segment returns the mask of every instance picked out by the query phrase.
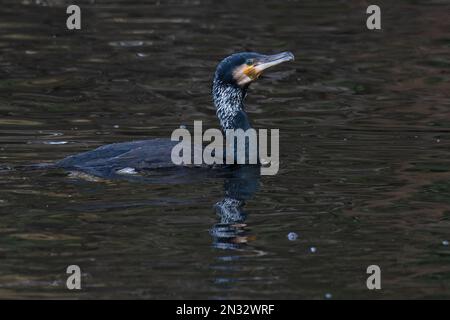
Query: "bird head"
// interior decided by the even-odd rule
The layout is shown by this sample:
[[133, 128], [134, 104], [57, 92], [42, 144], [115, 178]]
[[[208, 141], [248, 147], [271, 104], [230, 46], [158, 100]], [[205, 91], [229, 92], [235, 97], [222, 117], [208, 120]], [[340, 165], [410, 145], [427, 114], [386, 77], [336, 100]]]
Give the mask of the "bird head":
[[229, 56], [220, 62], [216, 70], [215, 79], [220, 81], [224, 84], [236, 86], [242, 88], [246, 88], [254, 81], [260, 77], [265, 70], [281, 63], [294, 60], [294, 55], [290, 52], [284, 52], [277, 54], [269, 55], [265, 55], [253, 52], [243, 52], [241, 53], [236, 53]]

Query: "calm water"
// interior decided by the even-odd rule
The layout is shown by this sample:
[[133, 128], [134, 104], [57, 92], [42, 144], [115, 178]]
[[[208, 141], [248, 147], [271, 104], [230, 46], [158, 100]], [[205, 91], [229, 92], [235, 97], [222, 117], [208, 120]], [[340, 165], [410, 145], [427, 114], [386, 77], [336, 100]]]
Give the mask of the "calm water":
[[[1, 0], [0, 15], [0, 298], [181, 298], [235, 299], [250, 298], [323, 299], [327, 292], [334, 298], [450, 298], [450, 247], [443, 244], [450, 236], [450, 1], [381, 1], [383, 30], [376, 33], [365, 28], [367, 2], [361, 1], [294, 1], [161, 1], [78, 1], [82, 9], [82, 31], [70, 32], [65, 28], [65, 1]], [[210, 97], [210, 83], [216, 63], [228, 54], [248, 49], [265, 53], [292, 50], [298, 60], [275, 69], [253, 86], [246, 103], [255, 128], [280, 128], [281, 167], [277, 176], [201, 177], [170, 183], [159, 183], [157, 172], [153, 184], [122, 181], [90, 181], [69, 176], [63, 171], [15, 171], [18, 165], [52, 161], [108, 143], [155, 137], [166, 137], [181, 124], [192, 125], [194, 120], [203, 120], [205, 126], [218, 127]], [[82, 268], [82, 291], [74, 292], [65, 289], [66, 268], [73, 263]], [[366, 290], [366, 268], [375, 263], [382, 269], [382, 291]], [[246, 200], [245, 206], [216, 204], [225, 198]], [[291, 231], [299, 235], [295, 242], [287, 238]]]

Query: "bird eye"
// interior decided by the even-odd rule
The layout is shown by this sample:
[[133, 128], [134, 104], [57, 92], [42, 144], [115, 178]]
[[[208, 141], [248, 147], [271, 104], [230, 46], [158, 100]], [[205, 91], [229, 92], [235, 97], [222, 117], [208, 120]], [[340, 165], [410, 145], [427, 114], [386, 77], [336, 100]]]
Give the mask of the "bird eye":
[[253, 59], [250, 58], [246, 60], [246, 64], [249, 65], [249, 66], [254, 64], [254, 59]]

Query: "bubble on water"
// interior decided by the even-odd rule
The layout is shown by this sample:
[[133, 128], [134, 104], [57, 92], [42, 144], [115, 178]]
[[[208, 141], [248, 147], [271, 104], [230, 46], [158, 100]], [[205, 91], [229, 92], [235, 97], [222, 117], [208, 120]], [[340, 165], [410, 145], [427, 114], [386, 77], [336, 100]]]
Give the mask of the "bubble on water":
[[51, 145], [63, 145], [68, 143], [68, 141], [45, 141], [44, 144]]
[[324, 296], [325, 299], [331, 299], [332, 298], [332, 294], [330, 293], [326, 293]]
[[442, 245], [447, 246], [449, 245], [449, 241], [445, 240], [443, 242], [442, 240]]
[[310, 252], [312, 253], [316, 253], [317, 249], [316, 247], [310, 247]]
[[294, 232], [290, 232], [287, 236], [288, 240], [293, 241], [294, 241], [298, 238], [298, 234]]
[[120, 127], [121, 126], [117, 125], [112, 126], [117, 129], [120, 128]]
[[136, 53], [137, 56], [141, 58], [147, 57], [148, 55], [149, 54], [141, 53]]

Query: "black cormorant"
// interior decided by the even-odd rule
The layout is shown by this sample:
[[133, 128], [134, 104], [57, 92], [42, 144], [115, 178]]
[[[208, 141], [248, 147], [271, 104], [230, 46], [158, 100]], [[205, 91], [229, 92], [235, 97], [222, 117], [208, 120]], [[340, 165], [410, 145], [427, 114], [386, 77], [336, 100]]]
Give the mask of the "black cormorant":
[[[252, 52], [234, 53], [221, 61], [217, 67], [213, 81], [212, 92], [213, 100], [222, 130], [231, 129], [241, 129], [245, 130], [252, 128], [244, 108], [244, 101], [249, 85], [259, 77], [265, 69], [294, 59], [293, 53], [287, 52], [271, 55], [265, 55]], [[102, 146], [96, 149], [68, 157], [56, 162], [56, 166], [65, 169], [84, 172], [97, 176], [109, 177], [122, 173], [124, 169], [134, 172], [160, 168], [166, 168], [175, 166], [171, 159], [171, 151], [176, 142], [169, 139], [153, 139], [147, 140], [117, 143]]]

